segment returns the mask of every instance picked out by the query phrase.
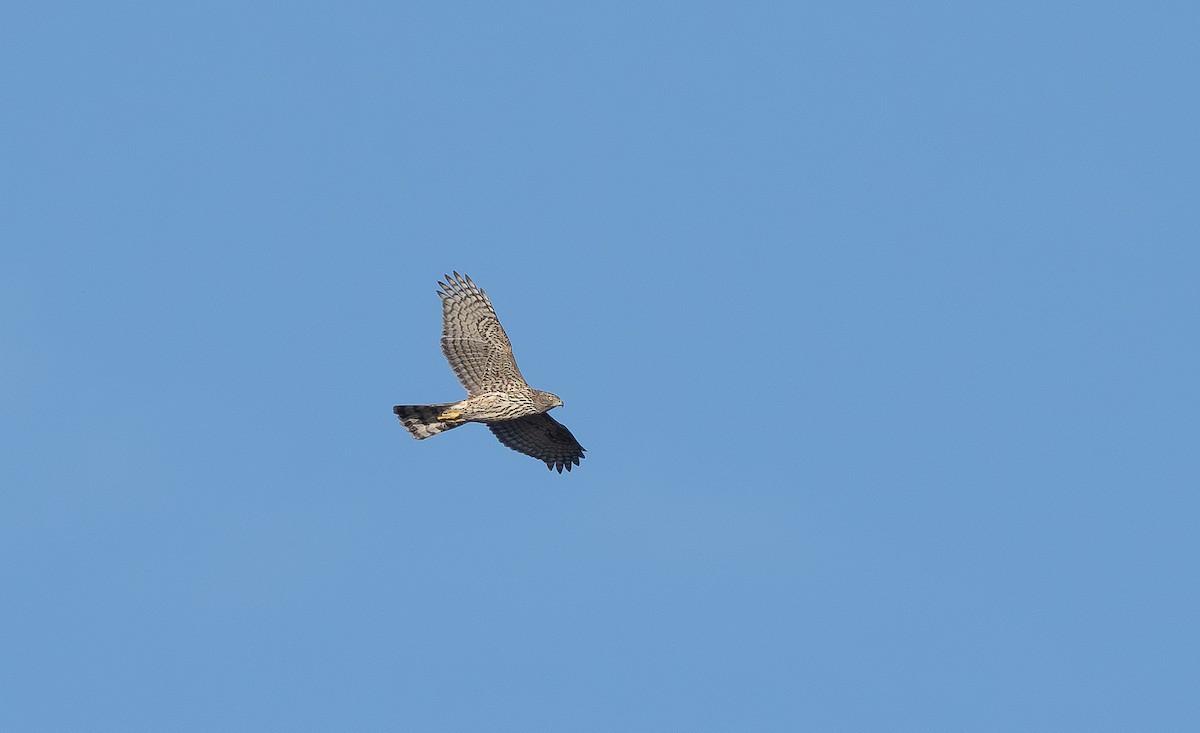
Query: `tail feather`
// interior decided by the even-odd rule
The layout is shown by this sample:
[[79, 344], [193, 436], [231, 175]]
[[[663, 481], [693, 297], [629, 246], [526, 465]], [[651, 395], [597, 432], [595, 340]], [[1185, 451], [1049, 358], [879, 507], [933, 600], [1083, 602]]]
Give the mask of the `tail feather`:
[[392, 409], [403, 425], [418, 441], [459, 426], [465, 423], [457, 423], [449, 424], [438, 421], [437, 417], [445, 409], [455, 403], [443, 403], [430, 405], [397, 405]]

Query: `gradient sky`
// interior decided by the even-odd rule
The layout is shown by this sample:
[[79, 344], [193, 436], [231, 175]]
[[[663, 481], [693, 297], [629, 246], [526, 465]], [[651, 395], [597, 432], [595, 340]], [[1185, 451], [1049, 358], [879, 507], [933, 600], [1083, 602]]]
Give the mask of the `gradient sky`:
[[[11, 3], [0, 12], [0, 412], [0, 729], [18, 731], [413, 731], [1200, 730], [1200, 77], [1200, 13], [1192, 3], [741, 2], [737, 3]], [[468, 273], [492, 296], [529, 382], [564, 397], [556, 414], [590, 451], [581, 468], [561, 476], [505, 448], [475, 425], [418, 444], [395, 421], [392, 404], [457, 400], [462, 393], [440, 353], [436, 280], [451, 269]]]

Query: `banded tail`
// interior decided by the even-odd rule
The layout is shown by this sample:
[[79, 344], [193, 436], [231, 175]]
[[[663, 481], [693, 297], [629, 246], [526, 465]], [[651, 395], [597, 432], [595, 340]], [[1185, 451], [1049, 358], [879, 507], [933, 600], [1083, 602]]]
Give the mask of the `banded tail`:
[[447, 423], [438, 421], [437, 417], [447, 408], [456, 403], [443, 403], [430, 405], [397, 405], [392, 409], [403, 425], [418, 441], [464, 424], [463, 422]]

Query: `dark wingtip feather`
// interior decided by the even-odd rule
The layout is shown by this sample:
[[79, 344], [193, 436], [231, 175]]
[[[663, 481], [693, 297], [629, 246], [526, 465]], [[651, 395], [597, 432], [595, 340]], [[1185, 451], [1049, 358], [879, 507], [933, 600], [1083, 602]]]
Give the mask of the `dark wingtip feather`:
[[479, 290], [468, 276], [462, 275], [457, 271], [453, 271], [453, 275], [443, 274], [443, 281], [439, 281], [438, 284], [443, 292], [438, 293], [440, 297], [445, 298], [449, 297], [460, 296], [471, 290]]

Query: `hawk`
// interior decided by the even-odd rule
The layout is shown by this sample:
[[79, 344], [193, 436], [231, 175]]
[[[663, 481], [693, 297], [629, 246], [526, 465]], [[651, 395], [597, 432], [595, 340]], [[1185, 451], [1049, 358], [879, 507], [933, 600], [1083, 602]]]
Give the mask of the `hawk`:
[[467, 277], [455, 273], [438, 282], [443, 308], [442, 351], [458, 379], [467, 391], [467, 399], [458, 402], [427, 405], [398, 405], [392, 409], [405, 427], [418, 441], [473, 421], [484, 423], [506, 447], [544, 461], [550, 470], [569, 471], [583, 459], [585, 450], [567, 428], [548, 415], [549, 410], [563, 405], [562, 400], [554, 394], [529, 387], [517, 366], [509, 340], [487, 295]]

